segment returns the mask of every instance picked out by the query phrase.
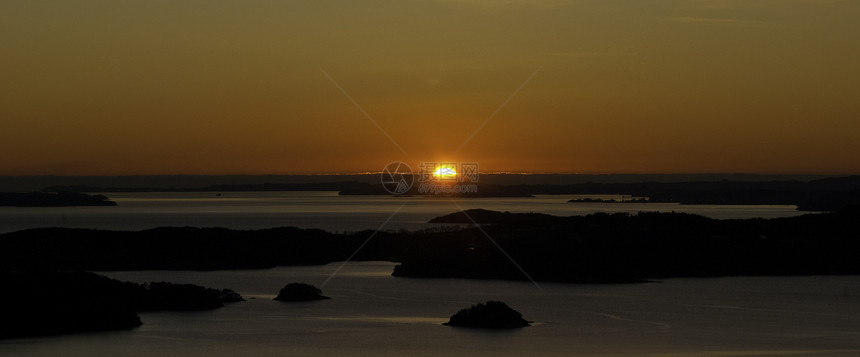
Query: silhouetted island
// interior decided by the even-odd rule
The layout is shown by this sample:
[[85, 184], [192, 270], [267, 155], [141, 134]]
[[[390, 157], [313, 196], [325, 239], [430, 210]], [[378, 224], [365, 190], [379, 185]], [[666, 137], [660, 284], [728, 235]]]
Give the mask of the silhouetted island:
[[613, 214], [601, 213], [584, 216], [560, 217], [542, 214], [521, 214], [480, 210], [470, 210], [435, 218], [430, 222], [445, 223], [477, 223], [482, 226], [454, 232], [425, 233], [417, 237], [396, 266], [392, 275], [402, 277], [499, 279], [550, 281], [576, 283], [633, 283], [673, 277], [702, 277], [752, 275], [811, 275], [860, 274], [860, 260], [853, 257], [860, 252], [860, 240], [855, 238], [860, 228], [860, 208], [847, 208], [838, 212], [769, 219], [749, 219], [719, 220], [691, 214], [642, 212], [636, 214], [618, 213]]
[[136, 285], [136, 293], [134, 300], [137, 311], [183, 311], [206, 310], [222, 307], [227, 303], [245, 301], [239, 294], [229, 289], [214, 289], [191, 284], [178, 284], [166, 282], [150, 282]]
[[434, 218], [431, 222], [466, 224], [417, 231], [332, 233], [314, 229], [282, 228], [255, 230], [233, 230], [221, 228], [162, 228], [140, 231], [118, 231], [60, 228], [29, 229], [0, 235], [0, 270], [45, 269], [110, 271], [162, 269], [183, 270], [252, 269], [291, 265], [325, 264], [352, 258], [357, 261], [377, 260], [399, 262], [392, 274], [398, 277], [527, 280], [579, 283], [632, 283], [664, 278], [754, 275], [811, 275], [860, 274], [860, 240], [855, 238], [860, 229], [860, 208], [848, 207], [839, 211], [771, 219], [741, 219], [719, 220], [691, 214], [646, 212], [561, 217], [543, 214], [470, 210]]
[[0, 271], [0, 286], [3, 290], [0, 300], [0, 339], [134, 328], [142, 324], [137, 312], [171, 310], [177, 311], [214, 309], [223, 306], [223, 303], [243, 300], [239, 295], [229, 289], [217, 290], [189, 284], [153, 283], [140, 284], [120, 281], [89, 272], [75, 271], [35, 271]]
[[505, 329], [520, 328], [530, 326], [530, 322], [524, 319], [521, 314], [504, 303], [499, 301], [489, 301], [484, 304], [479, 303], [468, 308], [460, 310], [452, 316], [444, 325], [474, 328], [501, 329]]
[[290, 283], [280, 290], [278, 295], [273, 299], [275, 300], [288, 302], [309, 301], [331, 299], [331, 297], [323, 296], [321, 290], [312, 285], [301, 283]]
[[105, 195], [92, 195], [74, 192], [58, 192], [56, 193], [42, 192], [20, 193], [0, 192], [0, 206], [35, 207], [50, 207], [73, 206], [115, 206], [116, 202], [110, 201]]

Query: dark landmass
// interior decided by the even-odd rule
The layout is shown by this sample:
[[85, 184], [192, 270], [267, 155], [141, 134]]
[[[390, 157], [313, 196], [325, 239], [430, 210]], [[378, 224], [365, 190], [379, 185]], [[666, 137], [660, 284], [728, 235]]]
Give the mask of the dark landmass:
[[860, 190], [841, 191], [835, 190], [834, 191], [824, 192], [819, 192], [814, 195], [810, 195], [803, 200], [799, 202], [797, 210], [804, 211], [835, 211], [843, 208], [847, 206], [860, 205]]
[[11, 338], [93, 331], [101, 331], [133, 328], [142, 324], [131, 299], [117, 297], [131, 294], [129, 286], [121, 282], [91, 273], [76, 272], [0, 272], [0, 283], [3, 287], [3, 292], [0, 296], [0, 310], [2, 314], [0, 321], [0, 338]]
[[290, 283], [280, 290], [278, 295], [273, 299], [279, 301], [290, 302], [309, 301], [331, 299], [331, 297], [323, 296], [321, 290], [312, 285], [301, 283]]
[[140, 326], [142, 322], [136, 313], [146, 311], [177, 310], [203, 310], [221, 307], [226, 302], [241, 301], [242, 297], [230, 290], [216, 290], [188, 284], [154, 283], [139, 284], [119, 281], [89, 272], [32, 270], [28, 271], [0, 271], [0, 285], [3, 289], [0, 300], [0, 339], [126, 329]]
[[0, 235], [0, 269], [25, 269], [42, 268], [88, 270], [136, 270], [167, 269], [186, 270], [255, 269], [286, 265], [323, 264], [346, 260], [355, 251], [354, 260], [379, 260], [400, 262], [393, 271], [393, 276], [414, 277], [526, 280], [578, 283], [628, 283], [675, 277], [702, 277], [756, 275], [813, 275], [860, 274], [860, 209], [853, 207], [834, 212], [773, 219], [718, 220], [690, 214], [641, 212], [562, 217], [540, 214], [519, 214], [481, 210], [454, 213], [432, 220], [436, 222], [471, 224], [473, 219], [480, 227], [430, 229], [413, 232], [379, 232], [363, 246], [373, 231], [339, 234], [307, 229], [288, 228], [242, 231], [214, 228], [162, 228], [135, 232], [53, 228], [27, 230]]
[[725, 181], [748, 182], [784, 181], [794, 180], [801, 181], [808, 181], [832, 177], [834, 175], [773, 175], [751, 174], [720, 174], [716, 173], [692, 174], [527, 174], [505, 173], [486, 174], [482, 173], [479, 178], [481, 182], [503, 185], [563, 185], [593, 183], [631, 183], [654, 182], [672, 183], [679, 182], [704, 182]]
[[427, 222], [432, 223], [471, 224], [500, 223], [504, 222], [509, 225], [533, 225], [558, 222], [561, 217], [540, 213], [519, 213], [503, 212], [481, 209], [469, 209], [469, 210], [457, 212], [434, 218]]
[[473, 328], [500, 329], [507, 329], [520, 328], [530, 326], [530, 322], [522, 318], [521, 313], [511, 308], [505, 303], [498, 301], [489, 301], [484, 304], [479, 303], [468, 308], [460, 310], [452, 316], [444, 325]]
[[[799, 210], [812, 211], [833, 211], [849, 205], [860, 205], [860, 176], [818, 179], [810, 181], [763, 181], [759, 182], [739, 181], [646, 182], [624, 183], [601, 183], [589, 182], [577, 184], [525, 184], [513, 185], [479, 184], [477, 193], [450, 194], [459, 197], [526, 197], [535, 195], [558, 194], [617, 194], [649, 198], [635, 202], [662, 203], [746, 205], [797, 205]], [[355, 188], [341, 191], [343, 195], [362, 194], [387, 194], [380, 185], [366, 184]], [[408, 195], [422, 195], [417, 190], [418, 185], [413, 185]], [[578, 202], [588, 202], [586, 199]]]
[[42, 192], [20, 193], [0, 192], [0, 206], [35, 207], [85, 206], [115, 206], [116, 202], [110, 201], [105, 195], [90, 195], [81, 193], [65, 191], [54, 193]]
[[[795, 217], [768, 219], [717, 220], [695, 215], [679, 213], [595, 214], [586, 216], [560, 217], [538, 214], [516, 214], [479, 210], [456, 213], [437, 218], [432, 222], [461, 223], [474, 221], [535, 280], [586, 283], [631, 282], [674, 277], [700, 277], [754, 275], [860, 274], [860, 261], [851, 257], [860, 253], [860, 209], [852, 207], [834, 213], [812, 214]], [[481, 232], [474, 232], [474, 240], [459, 240], [443, 236], [434, 238], [435, 244], [427, 244], [413, 255], [404, 257], [394, 271], [394, 276], [527, 279], [510, 260], [498, 252], [499, 248]]]
[[759, 205], [773, 204], [778, 205], [797, 205], [800, 210], [835, 210], [850, 205], [860, 205], [860, 176], [845, 176], [847, 177], [828, 178], [809, 181], [762, 181], [758, 182], [738, 181], [647, 182], [629, 183], [590, 183], [559, 185], [514, 185], [504, 186], [504, 190], [515, 193], [536, 195], [541, 194], [619, 194], [637, 197], [649, 197], [648, 202], [658, 203], [706, 204]]
[[[475, 183], [478, 192], [437, 194], [420, 191], [420, 184], [416, 181], [410, 190], [402, 195], [412, 196], [499, 197], [528, 197], [541, 194], [617, 194], [649, 198], [646, 202], [691, 204], [776, 205], [797, 205], [799, 210], [822, 211], [832, 211], [848, 205], [860, 205], [860, 176], [821, 178], [804, 181], [797, 179], [774, 180], [764, 181], [764, 179], [782, 176], [727, 175], [560, 175], [481, 175], [481, 182]], [[236, 184], [218, 184], [202, 186], [139, 186], [52, 185], [42, 190], [49, 192], [64, 191], [87, 192], [151, 192], [158, 191], [191, 192], [270, 191], [337, 191], [344, 195], [389, 195], [378, 181], [378, 175], [288, 176], [295, 181], [300, 177], [303, 181], [286, 183], [276, 182], [261, 184], [246, 183]], [[681, 178], [713, 178], [717, 177], [732, 178], [718, 181], [677, 181]], [[628, 182], [635, 177], [646, 179], [638, 182]], [[611, 177], [623, 181], [617, 182], [607, 182]], [[650, 178], [662, 179], [667, 181], [646, 181]], [[565, 178], [576, 183], [566, 183], [559, 178]], [[580, 182], [586, 178], [594, 178], [592, 182]], [[307, 182], [311, 177], [319, 180]], [[763, 181], [749, 181], [757, 178]], [[195, 182], [187, 180], [180, 182]]]
[[136, 310], [141, 312], [148, 311], [183, 311], [208, 310], [223, 307], [225, 303], [245, 301], [239, 294], [229, 289], [213, 289], [191, 284], [178, 284], [166, 282], [150, 282], [141, 284], [129, 283], [125, 284], [133, 284], [135, 294], [133, 298], [135, 303]]

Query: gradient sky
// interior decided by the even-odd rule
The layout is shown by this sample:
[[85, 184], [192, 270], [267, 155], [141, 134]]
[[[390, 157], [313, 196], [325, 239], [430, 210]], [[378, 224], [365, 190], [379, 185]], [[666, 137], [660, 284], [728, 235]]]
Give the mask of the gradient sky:
[[[581, 173], [683, 173], [860, 174], [860, 0], [522, 0], [166, 1], [3, 1], [0, 6], [0, 175], [257, 174], [379, 172], [389, 161], [477, 161], [482, 171]], [[339, 86], [370, 116], [365, 116]]]

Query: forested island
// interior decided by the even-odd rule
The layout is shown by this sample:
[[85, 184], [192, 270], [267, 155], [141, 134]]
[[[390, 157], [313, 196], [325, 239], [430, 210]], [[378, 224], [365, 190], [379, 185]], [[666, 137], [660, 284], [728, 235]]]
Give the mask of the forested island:
[[856, 257], [860, 251], [860, 209], [852, 207], [840, 211], [783, 218], [720, 220], [690, 214], [642, 212], [635, 214], [622, 213], [564, 217], [541, 214], [519, 214], [481, 210], [459, 212], [437, 218], [430, 222], [470, 225], [417, 231], [334, 233], [314, 229], [280, 228], [257, 230], [234, 230], [219, 228], [161, 228], [139, 231], [116, 231], [61, 228], [30, 229], [0, 235], [0, 270], [50, 269], [107, 271], [167, 269], [180, 270], [253, 269], [290, 265], [323, 264], [345, 260], [356, 250], [355, 260], [379, 260], [399, 262], [392, 274], [402, 277], [445, 277], [522, 280], [530, 278], [540, 281], [583, 283], [614, 283], [637, 282], [663, 278], [756, 275], [860, 274], [860, 261]]
[[214, 289], [188, 284], [176, 284], [164, 282], [153, 282], [141, 284], [116, 280], [90, 272], [41, 270], [0, 271], [0, 285], [3, 289], [0, 300], [0, 339], [9, 338], [63, 334], [68, 333], [125, 329], [139, 326], [143, 323], [137, 313], [147, 311], [174, 311], [207, 310], [222, 307], [224, 303], [242, 301], [243, 297], [229, 289]]
[[[783, 218], [718, 220], [692, 214], [644, 212], [562, 217], [536, 213], [522, 214], [474, 209], [434, 218], [431, 222], [457, 225], [417, 231], [333, 233], [315, 229], [279, 228], [256, 230], [234, 230], [219, 228], [168, 227], [138, 231], [117, 231], [63, 228], [30, 229], [0, 235], [0, 308], [4, 318], [0, 326], [0, 338], [128, 328], [141, 324], [137, 311], [215, 309], [226, 302], [242, 300], [234, 291], [158, 282], [143, 284], [121, 282], [83, 271], [260, 269], [278, 266], [324, 264], [348, 259], [398, 261], [392, 273], [396, 277], [526, 280], [572, 283], [635, 283], [675, 277], [706, 277], [760, 275], [821, 275], [860, 274], [860, 208], [851, 206], [838, 211]], [[282, 300], [326, 299], [314, 286], [288, 285], [282, 293]], [[452, 324], [463, 321], [452, 317]]]
[[450, 326], [473, 328], [498, 329], [507, 329], [520, 328], [530, 326], [530, 322], [524, 319], [521, 314], [504, 303], [499, 301], [488, 301], [484, 303], [475, 304], [468, 308], [460, 310], [450, 317], [449, 321], [443, 324]]
[[289, 283], [279, 291], [278, 295], [274, 299], [274, 300], [286, 302], [297, 302], [332, 299], [330, 297], [322, 295], [322, 290], [312, 285], [303, 283]]

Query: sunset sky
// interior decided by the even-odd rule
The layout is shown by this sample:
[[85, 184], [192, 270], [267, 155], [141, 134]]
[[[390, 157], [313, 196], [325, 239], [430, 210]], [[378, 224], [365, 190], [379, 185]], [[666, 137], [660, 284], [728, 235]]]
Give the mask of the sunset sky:
[[379, 172], [390, 160], [479, 162], [481, 171], [572, 173], [701, 173], [860, 174], [860, 0], [491, 0], [197, 1], [65, 1], [3, 0], [0, 5], [0, 175], [261, 174]]

